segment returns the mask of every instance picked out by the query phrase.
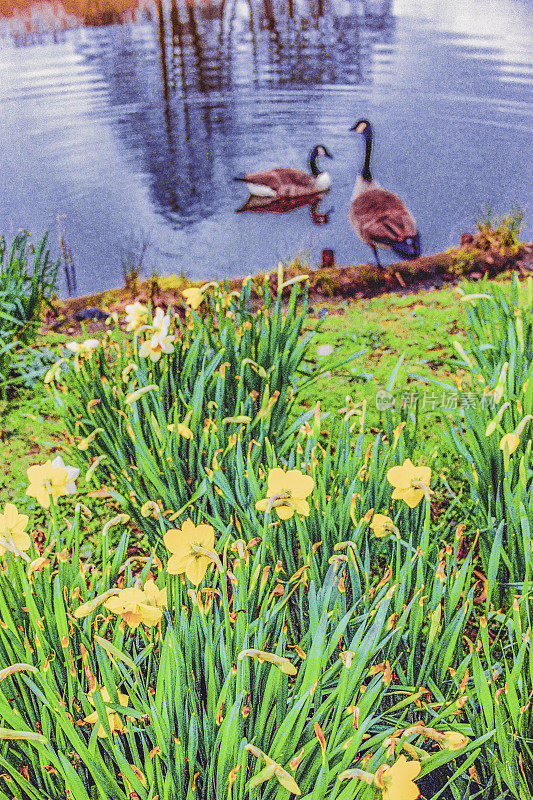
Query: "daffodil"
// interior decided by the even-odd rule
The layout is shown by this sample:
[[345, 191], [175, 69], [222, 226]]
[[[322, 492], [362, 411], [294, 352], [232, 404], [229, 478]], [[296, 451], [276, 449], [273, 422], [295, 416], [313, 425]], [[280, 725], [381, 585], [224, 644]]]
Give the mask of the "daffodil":
[[268, 512], [274, 507], [280, 518], [285, 520], [291, 518], [295, 511], [304, 516], [309, 516], [310, 510], [309, 504], [305, 498], [311, 493], [314, 487], [314, 479], [297, 469], [293, 469], [286, 472], [277, 466], [270, 470], [268, 476], [268, 482], [267, 497], [255, 503], [256, 510]]
[[439, 746], [443, 749], [456, 750], [462, 749], [469, 741], [468, 737], [456, 731], [443, 731], [443, 739], [438, 742]]
[[256, 658], [261, 663], [268, 662], [274, 665], [283, 673], [289, 675], [296, 675], [297, 671], [293, 664], [286, 658], [273, 653], [255, 649], [248, 649], [240, 652], [237, 657], [237, 660], [241, 661], [246, 657]]
[[151, 597], [139, 588], [129, 588], [120, 590], [115, 596], [109, 598], [105, 603], [105, 607], [112, 612], [120, 616], [130, 627], [135, 629], [141, 623], [149, 627], [153, 627], [161, 620], [162, 614], [162, 609], [151, 603]]
[[506, 447], [508, 449], [509, 455], [513, 454], [517, 450], [520, 441], [519, 436], [515, 433], [506, 433], [502, 438], [500, 442], [500, 449], [505, 452]]
[[[170, 322], [170, 318], [166, 316], [157, 319], [157, 313], [154, 319], [153, 332], [147, 340], [141, 344], [139, 351], [139, 356], [144, 358], [149, 356], [154, 363], [160, 359], [162, 353], [168, 354], [173, 352], [174, 348], [172, 343], [176, 337], [172, 335], [167, 335]], [[162, 313], [162, 310], [158, 308], [157, 311]]]
[[44, 464], [34, 465], [27, 469], [27, 473], [30, 484], [26, 491], [26, 496], [35, 497], [43, 508], [47, 509], [50, 505], [50, 496], [55, 500], [58, 497], [76, 493], [75, 480], [79, 473], [79, 469], [65, 465], [60, 455], [52, 461], [48, 460]]
[[46, 374], [44, 378], [44, 383], [48, 384], [57, 379], [57, 378], [60, 373], [62, 364], [65, 363], [66, 359], [61, 358], [50, 367]]
[[378, 538], [383, 538], [396, 529], [391, 518], [385, 514], [373, 514], [372, 520], [369, 526], [374, 532], [374, 535]]
[[429, 485], [431, 478], [431, 469], [426, 466], [414, 466], [410, 459], [406, 459], [402, 465], [393, 467], [387, 471], [387, 479], [394, 488], [392, 495], [392, 499], [402, 499], [411, 509], [418, 505], [425, 495], [428, 499], [430, 494]]
[[25, 530], [29, 520], [28, 516], [24, 514], [20, 514], [14, 504], [7, 503], [4, 509], [4, 513], [0, 515], [0, 556], [3, 556], [7, 549], [13, 552], [13, 550], [24, 552], [28, 550], [31, 544], [31, 538]]
[[420, 761], [408, 761], [402, 754], [391, 768], [386, 765], [382, 765], [378, 770], [375, 777], [375, 782], [382, 792], [382, 800], [416, 800], [420, 795], [420, 791], [414, 781], [420, 772], [421, 766]]
[[190, 306], [195, 311], [203, 302], [205, 298], [205, 294], [201, 289], [197, 288], [190, 288], [182, 291], [186, 304]]
[[301, 791], [292, 775], [288, 772], [279, 764], [258, 748], [250, 744], [246, 744], [245, 749], [252, 753], [256, 757], [265, 760], [266, 766], [255, 776], [249, 781], [249, 788], [252, 789], [275, 777], [281, 786], [287, 790], [292, 794], [299, 796], [301, 795]]
[[208, 566], [212, 561], [216, 563], [220, 571], [224, 571], [217, 555], [214, 551], [215, 533], [211, 525], [201, 524], [196, 527], [190, 518], [185, 521], [180, 529], [169, 529], [164, 536], [164, 544], [172, 554], [167, 563], [167, 573], [172, 574], [185, 574], [191, 583], [197, 586], [203, 579]]
[[143, 589], [146, 599], [147, 604], [154, 606], [156, 608], [161, 609], [168, 606], [167, 593], [167, 588], [160, 590], [157, 586], [154, 581], [150, 579], [145, 584]]
[[[107, 717], [107, 721], [112, 734], [118, 732], [122, 732], [124, 728], [119, 714], [107, 705], [105, 707]], [[83, 719], [85, 723], [96, 724], [99, 720], [99, 716], [97, 711], [95, 711]], [[128, 695], [118, 692], [118, 698], [120, 706], [127, 706], [129, 701]], [[110, 702], [109, 691], [105, 688], [101, 688], [100, 692], [104, 704]], [[107, 738], [107, 734], [102, 724], [100, 724], [96, 735], [101, 738]], [[94, 692], [90, 692], [87, 697], [91, 705], [95, 705], [93, 697]]]
[[99, 346], [99, 339], [88, 339], [81, 343], [73, 341], [66, 344], [66, 348], [72, 352], [79, 357], [86, 356], [90, 356], [95, 349]]
[[136, 331], [142, 326], [146, 324], [148, 317], [148, 309], [139, 302], [137, 300], [135, 303], [126, 305], [125, 307], [126, 315], [126, 323], [127, 321], [126, 331]]

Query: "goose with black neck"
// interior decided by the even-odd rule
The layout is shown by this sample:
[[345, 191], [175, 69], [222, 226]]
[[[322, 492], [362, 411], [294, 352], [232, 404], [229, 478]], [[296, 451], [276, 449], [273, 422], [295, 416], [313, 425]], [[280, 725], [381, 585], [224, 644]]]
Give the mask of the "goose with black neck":
[[357, 177], [352, 196], [348, 213], [350, 223], [357, 236], [372, 249], [378, 267], [382, 268], [376, 248], [392, 250], [404, 259], [413, 259], [420, 256], [420, 237], [415, 219], [398, 195], [381, 187], [374, 179], [371, 170], [371, 158], [373, 139], [372, 126], [367, 119], [360, 119], [350, 130], [362, 134], [365, 142], [365, 154], [362, 168]]

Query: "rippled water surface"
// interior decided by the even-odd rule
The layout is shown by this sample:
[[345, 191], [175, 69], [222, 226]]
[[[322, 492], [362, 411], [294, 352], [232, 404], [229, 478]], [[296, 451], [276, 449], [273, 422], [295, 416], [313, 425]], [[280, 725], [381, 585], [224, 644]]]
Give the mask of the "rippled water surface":
[[[351, 264], [370, 258], [370, 252], [353, 234], [345, 215], [362, 154], [362, 141], [348, 130], [359, 117], [367, 117], [375, 124], [374, 176], [382, 185], [399, 193], [418, 220], [425, 253], [455, 245], [461, 232], [469, 230], [484, 203], [499, 213], [518, 205], [526, 210], [525, 235], [532, 236], [532, 21], [529, 0], [246, 0], [226, 0], [221, 3], [171, 1], [122, 15], [120, 24], [91, 26], [43, 7], [31, 18], [4, 20], [0, 42], [0, 230], [8, 233], [22, 226], [38, 234], [48, 228], [56, 250], [59, 216], [76, 269], [78, 294], [122, 284], [122, 266], [142, 257], [145, 275], [183, 272], [194, 278], [234, 276], [269, 268], [303, 250], [315, 265], [323, 248], [334, 248], [338, 264]], [[333, 187], [317, 208], [304, 207], [287, 213], [236, 213], [248, 196], [244, 185], [233, 181], [233, 175], [275, 166], [306, 166], [307, 153], [315, 143], [324, 143], [335, 157], [328, 165]]]

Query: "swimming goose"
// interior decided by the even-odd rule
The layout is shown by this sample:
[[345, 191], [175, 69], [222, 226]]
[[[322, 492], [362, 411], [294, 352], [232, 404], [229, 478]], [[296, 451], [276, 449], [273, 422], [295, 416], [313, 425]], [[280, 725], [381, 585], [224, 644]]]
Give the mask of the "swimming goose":
[[370, 169], [370, 162], [373, 136], [371, 124], [367, 119], [361, 119], [350, 129], [362, 134], [365, 140], [365, 157], [362, 169], [358, 175], [352, 196], [348, 214], [351, 226], [360, 239], [372, 249], [378, 267], [381, 267], [376, 248], [391, 249], [403, 258], [412, 259], [420, 256], [420, 239], [415, 219], [400, 198], [394, 193], [381, 188], [373, 179]]
[[314, 194], [330, 189], [331, 181], [329, 174], [318, 169], [317, 160], [320, 156], [332, 157], [324, 145], [316, 145], [309, 154], [309, 162], [311, 175], [299, 169], [281, 167], [255, 173], [246, 173], [245, 176], [233, 178], [237, 181], [245, 182], [251, 195], [262, 197], [293, 197]]

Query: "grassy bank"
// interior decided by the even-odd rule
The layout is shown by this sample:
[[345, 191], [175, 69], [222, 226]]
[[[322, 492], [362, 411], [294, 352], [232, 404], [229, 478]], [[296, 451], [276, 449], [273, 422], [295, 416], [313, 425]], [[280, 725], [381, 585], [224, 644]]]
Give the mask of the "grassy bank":
[[[342, 303], [315, 303], [312, 308], [312, 316], [327, 314], [311, 346], [306, 360], [310, 370], [323, 368], [361, 352], [355, 359], [331, 371], [303, 391], [302, 408], [313, 406], [319, 399], [323, 412], [336, 412], [345, 405], [348, 394], [356, 404], [366, 402], [369, 428], [376, 428], [380, 423], [380, 414], [376, 406], [376, 395], [379, 389], [385, 389], [391, 373], [400, 356], [404, 356], [395, 389], [396, 400], [401, 403], [403, 391], [409, 390], [409, 402], [416, 396], [422, 400], [425, 387], [410, 374], [446, 379], [455, 353], [451, 340], [458, 337], [465, 320], [465, 308], [451, 287], [436, 291], [426, 291], [410, 295], [387, 294], [369, 301], [362, 300]], [[26, 483], [26, 470], [33, 463], [52, 457], [64, 441], [64, 434], [52, 401], [41, 382], [36, 382], [34, 390], [23, 390], [12, 403], [4, 404], [0, 434], [5, 455], [0, 468], [0, 491], [4, 497], [16, 496]], [[84, 339], [84, 334], [73, 336], [41, 332], [37, 345], [61, 350], [67, 341]], [[330, 355], [320, 355], [325, 344], [333, 348]], [[430, 408], [427, 429], [432, 429]]]

